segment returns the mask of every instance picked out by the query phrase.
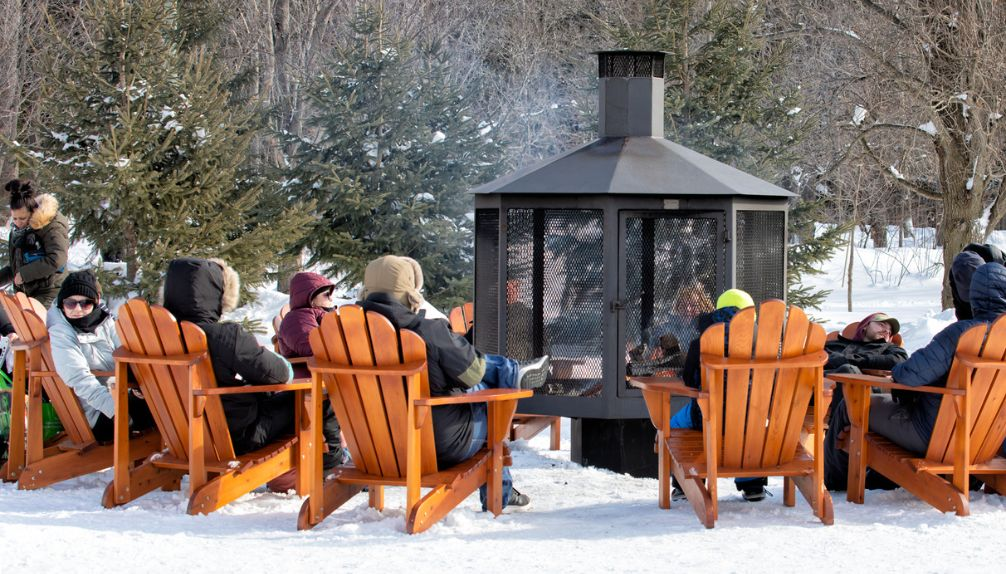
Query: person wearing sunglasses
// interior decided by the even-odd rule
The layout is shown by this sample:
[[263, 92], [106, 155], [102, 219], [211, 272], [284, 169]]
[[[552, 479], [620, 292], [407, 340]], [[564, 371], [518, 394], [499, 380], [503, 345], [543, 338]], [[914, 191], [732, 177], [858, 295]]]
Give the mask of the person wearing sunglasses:
[[[114, 420], [114, 401], [109, 388], [115, 377], [96, 375], [93, 371], [114, 372], [113, 353], [120, 343], [115, 326], [115, 318], [102, 303], [100, 285], [95, 274], [90, 269], [69, 273], [59, 289], [54, 306], [49, 309], [46, 319], [55, 368], [63, 382], [74, 391], [97, 440], [102, 443], [113, 440]], [[128, 396], [132, 430], [142, 430], [153, 427], [153, 420], [144, 400], [130, 392]]]

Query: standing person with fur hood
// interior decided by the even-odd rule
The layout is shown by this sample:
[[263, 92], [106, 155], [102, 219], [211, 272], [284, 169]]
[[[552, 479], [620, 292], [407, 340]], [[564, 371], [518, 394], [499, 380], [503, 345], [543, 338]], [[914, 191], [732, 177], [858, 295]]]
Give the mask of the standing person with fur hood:
[[[8, 182], [4, 188], [10, 195], [11, 226], [8, 238], [9, 263], [0, 270], [0, 287], [13, 283], [14, 289], [36, 299], [47, 308], [56, 296], [65, 277], [69, 243], [68, 234], [69, 227], [67, 219], [58, 210], [58, 203], [55, 197], [49, 194], [38, 195], [30, 182], [15, 179]], [[14, 330], [5, 314], [0, 308], [0, 335], [9, 336]]]
[[[237, 323], [221, 322], [221, 315], [237, 307], [240, 285], [237, 273], [221, 259], [180, 258], [169, 262], [163, 290], [163, 305], [180, 321], [191, 321], [206, 333], [209, 354], [217, 384], [222, 387], [252, 385], [284, 384], [294, 379], [290, 363], [272, 351], [260, 345], [254, 336]], [[281, 436], [293, 433], [295, 417], [294, 392], [256, 393], [222, 396], [221, 400], [236, 454], [244, 454], [262, 447]]]
[[13, 283], [14, 289], [36, 299], [48, 307], [55, 298], [66, 275], [66, 267], [69, 242], [68, 235], [69, 227], [67, 219], [58, 210], [58, 203], [55, 197], [49, 194], [37, 195], [30, 182], [15, 179], [5, 184], [5, 190], [10, 193], [10, 208], [12, 224], [8, 240], [9, 258], [8, 265], [0, 269], [0, 285]]

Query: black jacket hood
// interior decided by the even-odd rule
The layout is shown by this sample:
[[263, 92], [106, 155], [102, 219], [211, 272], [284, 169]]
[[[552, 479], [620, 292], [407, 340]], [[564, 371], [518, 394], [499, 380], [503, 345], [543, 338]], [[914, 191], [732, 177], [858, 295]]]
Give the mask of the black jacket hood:
[[224, 272], [220, 265], [209, 260], [193, 258], [173, 259], [169, 264], [164, 285], [164, 305], [179, 321], [186, 320], [198, 324], [219, 322], [222, 312], [222, 303], [224, 291]]
[[425, 318], [426, 310], [421, 310], [416, 314], [392, 296], [386, 293], [381, 292], [377, 292], [368, 295], [366, 299], [366, 307], [371, 310], [377, 311], [389, 319], [396, 328], [401, 329], [410, 329], [416, 331], [421, 320]]
[[976, 319], [992, 320], [1001, 314], [1006, 313], [1006, 267], [998, 263], [986, 263], [977, 269], [972, 277], [970, 292], [970, 302]]

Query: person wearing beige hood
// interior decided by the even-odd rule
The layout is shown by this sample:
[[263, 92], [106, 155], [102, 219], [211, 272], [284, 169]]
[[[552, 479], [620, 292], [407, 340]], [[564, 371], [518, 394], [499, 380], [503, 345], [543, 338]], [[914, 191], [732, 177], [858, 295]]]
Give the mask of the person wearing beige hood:
[[[549, 357], [545, 356], [523, 363], [504, 357], [479, 352], [461, 336], [453, 333], [447, 320], [428, 318], [420, 290], [424, 281], [421, 266], [414, 259], [387, 254], [371, 262], [366, 268], [363, 289], [359, 295], [365, 310], [377, 312], [386, 317], [398, 329], [409, 329], [420, 335], [426, 344], [428, 376], [431, 396], [454, 395], [487, 388], [510, 388], [533, 389], [544, 384], [549, 372]], [[437, 406], [433, 410], [434, 439], [439, 467], [451, 466], [467, 459], [484, 446], [487, 434], [487, 412], [485, 403]], [[530, 499], [512, 487], [509, 469], [504, 468], [504, 506], [526, 506]], [[480, 493], [485, 507], [485, 493], [484, 486]]]

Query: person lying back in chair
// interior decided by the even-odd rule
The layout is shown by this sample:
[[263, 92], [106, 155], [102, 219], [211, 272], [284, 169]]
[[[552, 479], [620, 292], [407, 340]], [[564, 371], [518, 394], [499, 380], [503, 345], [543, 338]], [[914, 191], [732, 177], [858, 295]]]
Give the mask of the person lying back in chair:
[[904, 348], [892, 342], [892, 338], [900, 331], [900, 324], [897, 319], [883, 313], [872, 313], [861, 320], [852, 339], [839, 335], [837, 340], [826, 342], [825, 349], [828, 353], [829, 359], [825, 366], [825, 372], [861, 373], [862, 369], [883, 370], [891, 370], [894, 366], [907, 360], [908, 355]]
[[[506, 357], [480, 353], [461, 336], [452, 332], [448, 320], [429, 319], [422, 308], [424, 299], [416, 288], [421, 282], [416, 278], [422, 268], [412, 258], [387, 255], [370, 262], [365, 271], [363, 290], [360, 294], [361, 304], [365, 310], [379, 313], [388, 319], [396, 329], [408, 329], [418, 334], [426, 343], [428, 376], [431, 396], [443, 396], [490, 388], [509, 388], [532, 389], [543, 385], [549, 372], [549, 359], [547, 355], [522, 364]], [[457, 464], [471, 457], [484, 446], [487, 435], [487, 411], [485, 403], [465, 404], [433, 407], [433, 427], [438, 466], [444, 468]], [[503, 506], [526, 506], [530, 498], [513, 488], [509, 468], [503, 467]], [[485, 510], [485, 486], [480, 492]]]
[[[108, 442], [113, 441], [114, 421], [114, 400], [109, 388], [115, 377], [95, 375], [92, 371], [114, 372], [113, 353], [120, 343], [115, 324], [115, 318], [101, 301], [102, 289], [94, 273], [89, 270], [71, 272], [60, 285], [55, 305], [48, 310], [46, 320], [55, 370], [65, 384], [74, 391], [97, 441]], [[154, 421], [145, 401], [131, 392], [128, 396], [131, 430], [143, 430], [154, 427]]]
[[[943, 329], [927, 346], [914, 352], [907, 360], [894, 366], [891, 373], [894, 382], [911, 386], [945, 386], [960, 337], [970, 328], [976, 325], [990, 323], [1006, 310], [1006, 267], [995, 262], [981, 265], [974, 273], [970, 287], [970, 299], [974, 314], [973, 319], [959, 320]], [[869, 431], [881, 435], [904, 449], [920, 455], [926, 453], [938, 413], [942, 395], [909, 391], [898, 391], [890, 394], [874, 393], [870, 396]], [[825, 485], [830, 490], [845, 490], [847, 486], [848, 468], [848, 454], [837, 446], [851, 424], [845, 400], [833, 403], [829, 427], [825, 439]], [[871, 486], [871, 478], [868, 472], [866, 488], [885, 488], [886, 479]]]

